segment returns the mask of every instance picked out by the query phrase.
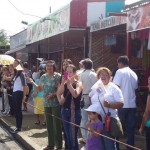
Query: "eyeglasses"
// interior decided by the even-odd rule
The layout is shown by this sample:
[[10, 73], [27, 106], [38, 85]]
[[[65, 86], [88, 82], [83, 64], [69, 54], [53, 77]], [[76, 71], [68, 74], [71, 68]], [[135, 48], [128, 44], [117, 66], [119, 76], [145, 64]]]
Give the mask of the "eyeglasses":
[[109, 77], [109, 75], [105, 73], [100, 73], [99, 76], [102, 77]]

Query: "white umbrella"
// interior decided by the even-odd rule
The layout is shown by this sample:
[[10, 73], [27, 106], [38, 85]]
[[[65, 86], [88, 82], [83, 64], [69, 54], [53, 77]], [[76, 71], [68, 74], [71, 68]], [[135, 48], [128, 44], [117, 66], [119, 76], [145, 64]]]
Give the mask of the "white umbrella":
[[13, 64], [15, 59], [11, 56], [9, 55], [0, 55], [0, 65], [8, 65]]

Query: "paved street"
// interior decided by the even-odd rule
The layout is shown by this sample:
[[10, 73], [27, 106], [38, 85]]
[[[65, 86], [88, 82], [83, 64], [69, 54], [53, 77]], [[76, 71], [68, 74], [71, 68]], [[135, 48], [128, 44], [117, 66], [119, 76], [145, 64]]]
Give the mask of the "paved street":
[[0, 150], [23, 150], [23, 148], [22, 148], [17, 144], [19, 143], [16, 143], [13, 137], [11, 137], [13, 136], [9, 134], [4, 128], [0, 126]]

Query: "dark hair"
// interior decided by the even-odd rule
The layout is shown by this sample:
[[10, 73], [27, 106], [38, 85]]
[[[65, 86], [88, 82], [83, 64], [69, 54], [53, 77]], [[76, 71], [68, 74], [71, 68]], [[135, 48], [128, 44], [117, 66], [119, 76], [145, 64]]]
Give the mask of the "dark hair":
[[22, 70], [20, 70], [16, 71], [16, 72], [15, 76], [16, 74], [15, 81], [17, 78], [18, 77], [21, 75], [22, 71]]
[[63, 74], [63, 73], [66, 69], [67, 65], [66, 67], [66, 64], [64, 69], [64, 64], [65, 62], [69, 64], [73, 64], [71, 60], [72, 59], [64, 59], [62, 62], [62, 72], [61, 70], [62, 74]]
[[76, 73], [76, 69], [77, 71], [76, 67], [72, 64], [70, 64], [65, 68], [68, 69], [66, 68], [71, 67], [73, 69], [73, 73]]
[[101, 122], [102, 120], [102, 119], [101, 115], [95, 112], [91, 112], [95, 115], [96, 113], [98, 116], [98, 118]]
[[26, 62], [24, 62], [23, 65], [24, 68], [28, 68], [28, 63]]
[[22, 61], [20, 59], [16, 59], [13, 61], [15, 61], [22, 66]]
[[129, 60], [128, 56], [119, 56], [117, 60], [117, 63], [122, 63], [124, 65], [129, 65]]
[[91, 59], [89, 58], [87, 58], [83, 60], [82, 64], [83, 64], [85, 69], [93, 69], [93, 63]]
[[46, 63], [46, 67], [48, 63], [54, 64], [53, 65], [53, 71], [56, 71], [56, 64], [54, 60], [47, 60]]
[[47, 72], [43, 70], [40, 72], [40, 77]]
[[67, 62], [70, 64], [73, 64], [71, 59], [64, 59], [62, 62], [62, 63]]

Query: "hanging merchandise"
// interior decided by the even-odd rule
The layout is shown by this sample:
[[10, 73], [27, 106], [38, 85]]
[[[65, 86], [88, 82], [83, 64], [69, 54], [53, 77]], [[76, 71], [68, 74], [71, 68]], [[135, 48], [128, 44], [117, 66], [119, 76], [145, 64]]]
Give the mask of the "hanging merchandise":
[[105, 43], [104, 41], [105, 45], [105, 46], [109, 46], [116, 45], [117, 40], [116, 42], [116, 36], [114, 35], [108, 35], [110, 36], [106, 35], [105, 38]]
[[148, 66], [148, 58], [149, 60], [148, 56], [150, 56], [148, 54], [149, 50], [148, 52], [147, 47], [148, 41], [146, 39], [144, 42], [144, 48], [143, 46], [144, 51], [143, 56], [143, 66], [145, 70]]
[[141, 41], [141, 47], [139, 51], [137, 51], [137, 58], [143, 58], [143, 51], [144, 45], [144, 41]]
[[149, 29], [149, 34], [148, 41], [148, 45], [147, 49], [150, 50], [150, 31]]
[[131, 32], [131, 38], [132, 40], [136, 39], [136, 32]]
[[125, 36], [123, 35], [117, 35], [116, 40], [116, 44], [111, 46], [111, 52], [114, 53], [123, 53], [124, 52], [126, 48], [125, 43], [126, 43], [125, 40]]
[[137, 57], [139, 50], [140, 52], [141, 46], [141, 40], [137, 39], [134, 39], [132, 42], [132, 49], [131, 47], [132, 52], [132, 56]]

